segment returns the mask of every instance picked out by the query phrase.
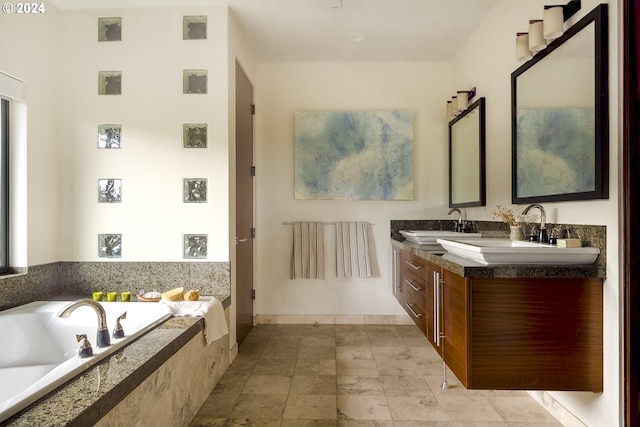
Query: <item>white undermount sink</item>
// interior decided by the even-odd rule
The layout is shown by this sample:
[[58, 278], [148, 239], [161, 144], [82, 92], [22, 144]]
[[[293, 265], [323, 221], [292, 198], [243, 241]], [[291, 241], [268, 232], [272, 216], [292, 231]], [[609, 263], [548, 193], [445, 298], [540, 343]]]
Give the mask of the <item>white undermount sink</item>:
[[521, 241], [512, 241], [508, 239], [456, 239], [440, 238], [436, 240], [447, 252], [476, 262], [485, 265], [516, 264], [569, 265], [586, 265], [594, 263], [601, 251], [597, 248], [590, 247], [570, 248], [559, 248], [552, 245]]
[[423, 244], [435, 244], [438, 238], [457, 239], [478, 238], [482, 237], [482, 233], [463, 233], [451, 231], [439, 230], [400, 230], [400, 234], [404, 236], [406, 240], [414, 243]]

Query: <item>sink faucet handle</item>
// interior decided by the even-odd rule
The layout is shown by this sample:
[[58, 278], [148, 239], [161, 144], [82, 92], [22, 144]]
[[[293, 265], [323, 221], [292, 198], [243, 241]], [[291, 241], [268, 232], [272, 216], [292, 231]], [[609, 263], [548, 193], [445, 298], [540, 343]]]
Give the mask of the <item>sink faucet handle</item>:
[[88, 340], [86, 334], [78, 334], [77, 333], [76, 338], [78, 342], [82, 341], [80, 349], [78, 354], [80, 358], [84, 358], [91, 357], [93, 354], [93, 350], [91, 344]]

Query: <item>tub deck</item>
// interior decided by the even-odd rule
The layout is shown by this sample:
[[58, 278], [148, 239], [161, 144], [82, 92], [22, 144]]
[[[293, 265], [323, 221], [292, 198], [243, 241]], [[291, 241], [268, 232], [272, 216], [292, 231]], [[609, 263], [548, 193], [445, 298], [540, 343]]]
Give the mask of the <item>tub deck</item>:
[[[55, 426], [81, 426], [94, 425], [126, 396], [130, 393], [146, 378], [155, 371], [195, 336], [204, 330], [204, 320], [199, 317], [172, 317], [132, 343], [111, 355], [28, 407], [2, 422], [3, 426], [9, 427], [42, 425]], [[230, 296], [219, 296], [225, 308], [230, 305]]]

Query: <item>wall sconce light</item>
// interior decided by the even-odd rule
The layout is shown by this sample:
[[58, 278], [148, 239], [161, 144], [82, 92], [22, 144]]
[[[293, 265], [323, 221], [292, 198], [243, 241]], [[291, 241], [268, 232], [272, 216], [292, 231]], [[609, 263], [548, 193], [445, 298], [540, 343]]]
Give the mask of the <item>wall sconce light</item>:
[[457, 96], [452, 96], [450, 103], [447, 104], [449, 121], [450, 120], [456, 117], [459, 113], [457, 109]]
[[475, 96], [476, 92], [476, 88], [474, 87], [467, 91], [457, 91], [457, 111], [463, 111], [467, 109], [469, 104], [469, 100], [470, 100]]
[[529, 50], [533, 52], [537, 52], [545, 48], [546, 48], [547, 43], [544, 37], [543, 30], [543, 20], [529, 20]]
[[532, 52], [529, 49], [529, 34], [525, 32], [517, 32], [516, 35], [516, 59], [519, 61], [526, 61], [532, 58], [533, 56]]
[[576, 13], [581, 7], [581, 0], [571, 0], [565, 5], [545, 5], [543, 15], [543, 28], [544, 38], [548, 40], [553, 40], [561, 36], [564, 32], [564, 22]]
[[546, 40], [553, 40], [559, 37], [564, 33], [564, 29], [563, 8], [560, 6], [556, 6], [545, 9], [543, 13], [543, 35]]
[[465, 91], [457, 91], [455, 95], [451, 97], [451, 100], [447, 101], [447, 114], [448, 120], [452, 120], [454, 118], [463, 111], [467, 109], [470, 101], [476, 94], [476, 87], [474, 87], [469, 90]]

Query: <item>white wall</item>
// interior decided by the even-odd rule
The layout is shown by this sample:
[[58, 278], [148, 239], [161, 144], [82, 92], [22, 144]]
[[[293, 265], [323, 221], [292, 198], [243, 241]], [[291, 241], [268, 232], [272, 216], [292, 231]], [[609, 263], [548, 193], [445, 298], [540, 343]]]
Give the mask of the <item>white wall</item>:
[[[558, 392], [550, 393], [554, 398], [589, 426], [607, 426], [620, 425], [621, 385], [620, 338], [622, 317], [620, 295], [621, 289], [619, 239], [622, 231], [619, 225], [619, 209], [622, 202], [619, 195], [618, 182], [620, 171], [618, 166], [621, 140], [621, 126], [618, 111], [621, 101], [618, 92], [619, 83], [618, 28], [618, 1], [609, 1], [610, 106], [609, 181], [610, 197], [606, 200], [582, 202], [544, 203], [548, 221], [558, 223], [607, 225], [607, 279], [604, 284], [604, 390], [603, 394]], [[487, 207], [468, 209], [469, 218], [491, 220], [491, 211], [498, 204], [512, 207], [519, 212], [525, 206], [511, 206], [511, 135], [510, 74], [522, 64], [515, 60], [515, 33], [527, 30], [528, 19], [541, 18], [544, 1], [515, 2], [508, 0], [503, 0], [493, 10], [454, 61], [455, 70], [453, 91], [477, 86], [480, 95], [487, 98]], [[581, 9], [576, 16], [572, 17], [570, 23], [575, 22], [595, 8], [601, 1], [583, 0]]]
[[28, 144], [20, 148], [21, 153], [26, 154], [27, 161], [19, 178], [21, 182], [12, 183], [12, 190], [17, 191], [16, 184], [24, 188], [28, 181], [28, 189], [18, 201], [21, 206], [13, 219], [14, 226], [19, 224], [19, 245], [13, 248], [19, 251], [19, 257], [14, 259], [16, 268], [58, 261], [57, 245], [59, 212], [58, 207], [59, 188], [58, 181], [57, 143], [58, 123], [56, 114], [58, 97], [57, 70], [58, 11], [51, 6], [43, 15], [0, 14], [0, 70], [23, 81], [26, 104], [22, 103], [14, 113], [20, 112], [21, 120], [26, 120], [27, 127], [20, 137], [28, 136]]
[[[227, 60], [228, 36], [226, 7], [189, 9], [174, 8], [64, 11], [60, 18], [59, 81], [60, 141], [59, 154], [60, 170], [59, 185], [60, 209], [59, 259], [63, 261], [87, 261], [106, 260], [98, 257], [98, 233], [123, 234], [122, 261], [182, 261], [183, 233], [208, 234], [208, 261], [228, 261], [229, 196], [228, 73]], [[208, 149], [182, 148], [182, 123], [208, 123]], [[116, 204], [97, 204], [97, 181], [101, 178], [122, 178], [123, 202]], [[182, 16], [191, 14], [208, 16], [207, 40], [182, 40]], [[182, 203], [183, 178], [208, 178], [208, 203]], [[182, 93], [183, 69], [208, 69], [208, 91], [206, 95]], [[122, 149], [97, 149], [97, 126], [104, 123], [122, 125]], [[97, 42], [98, 17], [122, 16], [122, 41]], [[98, 73], [102, 70], [122, 70], [122, 95], [98, 96]]]
[[[405, 313], [391, 293], [390, 246], [390, 219], [405, 219], [446, 218], [448, 198], [447, 187], [447, 131], [445, 103], [451, 83], [451, 66], [446, 63], [340, 63], [286, 64], [260, 63], [258, 69], [255, 97], [257, 107], [256, 128], [257, 200], [257, 234], [256, 313], [274, 315], [305, 314], [347, 315], [351, 314], [394, 315]], [[377, 109], [398, 109], [414, 111], [414, 201], [294, 200], [294, 113], [298, 110], [373, 110]], [[292, 228], [281, 223], [295, 220], [344, 221], [367, 221], [372, 223], [374, 254], [380, 269], [378, 277], [354, 279], [337, 279], [335, 272], [334, 226], [325, 226], [325, 280], [290, 280], [292, 236]]]

